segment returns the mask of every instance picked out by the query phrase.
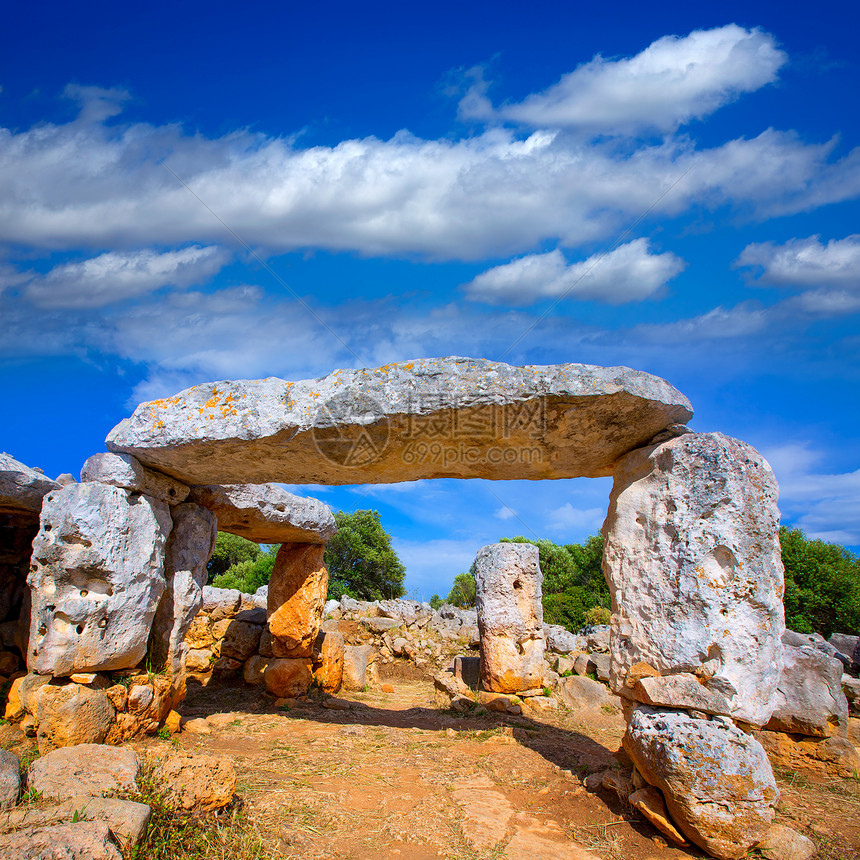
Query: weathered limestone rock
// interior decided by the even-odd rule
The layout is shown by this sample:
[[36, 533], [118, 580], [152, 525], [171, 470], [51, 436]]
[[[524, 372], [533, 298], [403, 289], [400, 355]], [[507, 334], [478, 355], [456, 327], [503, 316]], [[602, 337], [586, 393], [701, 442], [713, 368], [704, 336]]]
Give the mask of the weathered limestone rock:
[[860, 754], [848, 738], [833, 736], [825, 738], [802, 737], [769, 730], [756, 732], [755, 736], [765, 750], [771, 762], [785, 768], [795, 770], [799, 768], [816, 771], [829, 775], [835, 775], [845, 778], [853, 778], [860, 777]]
[[[691, 674], [683, 673], [678, 675], [641, 677], [636, 683], [633, 689], [633, 697], [638, 701], [651, 706], [700, 711], [709, 714], [729, 714], [729, 705], [724, 696], [717, 692], [706, 688]], [[622, 693], [626, 693], [627, 687], [622, 688]]]
[[465, 688], [477, 690], [480, 683], [480, 658], [477, 656], [465, 655], [457, 655], [454, 659], [454, 676]]
[[810, 860], [816, 854], [816, 846], [809, 838], [784, 825], [773, 824], [763, 840], [755, 848], [768, 860]]
[[674, 825], [669, 816], [662, 794], [653, 786], [647, 785], [630, 794], [628, 798], [629, 803], [643, 815], [650, 823], [667, 837], [671, 842], [683, 846], [688, 845], [687, 841]]
[[288, 542], [309, 543], [326, 543], [338, 530], [331, 509], [321, 501], [294, 495], [276, 484], [232, 484], [228, 485], [198, 485], [191, 488], [191, 500], [216, 514], [220, 530], [236, 534], [257, 543], [275, 544]]
[[140, 768], [140, 763], [135, 753], [130, 749], [94, 744], [82, 744], [55, 750], [37, 759], [29, 766], [27, 783], [46, 798], [62, 800], [78, 796], [101, 797], [105, 793], [134, 790], [138, 787], [136, 781]]
[[544, 624], [543, 627], [547, 650], [560, 654], [567, 654], [579, 651], [585, 649], [586, 645], [584, 637], [572, 633], [565, 628], [558, 625], [554, 625]]
[[17, 803], [21, 790], [20, 761], [14, 753], [4, 749], [0, 749], [0, 810], [6, 809], [13, 806]]
[[[226, 619], [213, 625], [213, 633], [221, 639], [220, 651], [221, 657], [227, 657], [242, 662], [248, 659], [257, 648], [260, 640], [263, 628], [259, 625], [252, 624], [234, 619], [230, 620]], [[223, 637], [218, 635], [223, 625]]]
[[152, 621], [165, 588], [164, 569], [164, 548], [173, 525], [167, 505], [149, 497], [104, 484], [86, 483], [67, 486], [46, 495], [43, 505], [40, 531], [34, 543], [31, 572], [28, 578], [32, 597], [28, 667], [39, 673], [66, 676], [78, 671], [109, 670], [134, 667], [145, 655]]
[[328, 585], [328, 571], [323, 561], [324, 546], [320, 544], [294, 543], [284, 543], [278, 552], [269, 584], [268, 597], [269, 626], [272, 636], [275, 655], [279, 657], [310, 657], [321, 623]]
[[85, 821], [32, 828], [0, 836], [0, 855], [28, 860], [40, 860], [45, 857], [54, 860], [122, 860], [122, 855], [115, 843], [108, 825], [103, 821]]
[[259, 655], [252, 655], [245, 663], [243, 669], [243, 680], [248, 684], [254, 686], [264, 685], [265, 680], [265, 672], [268, 667], [269, 659]]
[[358, 646], [344, 645], [344, 659], [342, 675], [342, 683], [344, 688], [348, 690], [362, 690], [368, 683], [368, 669], [375, 657], [375, 653], [372, 645], [364, 645]]
[[860, 637], [842, 633], [833, 633], [827, 642], [831, 645], [848, 660], [850, 669], [855, 673], [860, 671]]
[[38, 725], [38, 742], [41, 753], [78, 744], [101, 744], [107, 736], [116, 716], [115, 709], [104, 691], [91, 689], [72, 683], [61, 686], [49, 685], [41, 688], [38, 694], [35, 714]]
[[202, 755], [181, 752], [170, 753], [157, 765], [156, 774], [166, 787], [165, 799], [170, 806], [188, 811], [205, 812], [225, 806], [232, 800], [236, 787], [236, 774], [232, 760], [224, 756]]
[[315, 642], [313, 657], [313, 671], [314, 679], [322, 690], [331, 694], [337, 693], [342, 686], [345, 646], [342, 634], [336, 631], [320, 631]]
[[774, 807], [779, 796], [769, 762], [762, 747], [754, 738], [719, 720], [696, 719], [680, 711], [658, 711], [640, 705], [632, 713], [623, 742], [624, 748], [645, 780], [661, 790], [673, 821], [686, 837], [719, 860], [737, 860], [764, 837], [773, 819]]
[[111, 485], [149, 496], [171, 505], [179, 504], [185, 500], [189, 493], [189, 487], [165, 475], [146, 469], [133, 457], [127, 454], [101, 453], [90, 456], [81, 469], [81, 482], [93, 482]]
[[223, 589], [210, 586], [203, 586], [203, 603], [202, 610], [208, 614], [212, 621], [218, 621], [224, 618], [233, 616], [238, 612], [242, 602], [242, 593], [235, 589]]
[[293, 659], [275, 658], [270, 660], [264, 673], [264, 680], [267, 691], [280, 698], [295, 698], [308, 692], [312, 680], [311, 663], [310, 659]]
[[166, 587], [154, 618], [153, 639], [159, 644], [158, 653], [154, 655], [156, 665], [169, 667], [171, 675], [180, 684], [185, 671], [185, 659], [188, 648], [185, 642], [185, 635], [203, 603], [202, 591], [207, 579], [207, 564], [217, 539], [217, 520], [211, 512], [193, 503], [177, 504], [171, 511], [173, 528], [166, 545], [165, 566]]
[[634, 451], [619, 462], [603, 531], [606, 540], [603, 564], [612, 594], [612, 686], [620, 691], [629, 667], [644, 660], [665, 675], [688, 671], [697, 675], [708, 688], [728, 698], [733, 717], [759, 727], [768, 721], [774, 707], [782, 663], [783, 571], [778, 536], [777, 483], [770, 467], [751, 446], [718, 433], [687, 434], [658, 445]]
[[[261, 483], [271, 481], [336, 484], [404, 481], [434, 477], [545, 478], [609, 475], [617, 458], [643, 444], [672, 424], [686, 422], [693, 415], [687, 399], [662, 379], [623, 367], [607, 368], [575, 364], [517, 367], [485, 360], [452, 357], [391, 364], [377, 369], [336, 371], [323, 378], [292, 383], [274, 378], [250, 381], [225, 381], [198, 386], [166, 399], [143, 404], [108, 434], [107, 448], [132, 454], [145, 465], [192, 484]], [[420, 456], [426, 444], [439, 445], [439, 457]]]
[[481, 673], [484, 690], [510, 694], [539, 687], [543, 684], [545, 642], [543, 633], [542, 586], [543, 576], [539, 567], [538, 548], [532, 544], [498, 543], [479, 550], [475, 564], [477, 617], [481, 640]]
[[842, 663], [834, 657], [830, 657], [810, 646], [795, 647], [784, 643], [783, 648], [784, 665], [777, 692], [776, 707], [766, 728], [775, 731], [820, 737], [847, 733], [848, 703], [841, 687]]
[[59, 484], [46, 476], [40, 470], [34, 469], [16, 460], [4, 452], [0, 452], [0, 512], [29, 512], [37, 517], [41, 510], [43, 497], [50, 492], [59, 489]]
[[604, 685], [590, 678], [574, 675], [560, 680], [556, 689], [556, 695], [569, 707], [577, 711], [584, 710], [595, 710], [607, 707], [614, 707], [617, 702], [612, 697]]

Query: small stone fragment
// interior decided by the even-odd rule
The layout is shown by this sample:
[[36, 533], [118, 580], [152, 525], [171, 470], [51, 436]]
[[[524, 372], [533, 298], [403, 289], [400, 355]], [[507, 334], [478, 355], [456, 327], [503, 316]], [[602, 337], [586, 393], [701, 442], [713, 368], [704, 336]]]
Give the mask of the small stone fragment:
[[631, 805], [641, 813], [649, 822], [674, 843], [680, 846], [685, 846], [689, 844], [682, 834], [678, 831], [671, 820], [662, 795], [659, 790], [652, 786], [643, 786], [630, 795], [628, 799]]
[[816, 845], [809, 838], [782, 824], [773, 824], [763, 840], [755, 847], [768, 860], [810, 860], [816, 854]]

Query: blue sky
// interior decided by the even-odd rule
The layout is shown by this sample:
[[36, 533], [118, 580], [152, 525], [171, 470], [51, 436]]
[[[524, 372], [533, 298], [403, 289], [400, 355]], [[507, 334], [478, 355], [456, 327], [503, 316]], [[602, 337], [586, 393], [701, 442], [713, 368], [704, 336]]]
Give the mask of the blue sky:
[[[672, 4], [451, 3], [279, 4], [250, 1], [243, 4], [17, 4], [5, 12], [0, 44], [0, 363], [5, 403], [0, 448], [51, 475], [74, 472], [136, 403], [209, 380], [274, 376], [300, 380], [344, 368], [451, 353], [528, 364], [575, 362], [629, 366], [664, 376], [692, 400], [694, 430], [722, 430], [762, 449], [780, 478], [782, 519], [815, 535], [860, 549], [860, 362], [860, 85], [855, 4]], [[446, 591], [482, 545], [515, 533], [577, 542], [600, 528], [610, 484], [604, 479], [550, 482], [425, 482], [387, 487], [311, 488], [337, 508], [377, 507], [407, 566], [407, 588], [416, 597]]]

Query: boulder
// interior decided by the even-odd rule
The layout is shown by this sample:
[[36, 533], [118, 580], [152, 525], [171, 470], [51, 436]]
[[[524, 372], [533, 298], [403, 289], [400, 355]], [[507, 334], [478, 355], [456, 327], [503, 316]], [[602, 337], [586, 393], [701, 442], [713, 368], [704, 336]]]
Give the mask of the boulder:
[[29, 828], [0, 836], [0, 855], [21, 860], [41, 860], [46, 857], [52, 860], [122, 860], [122, 855], [105, 821], [84, 821]]
[[424, 611], [421, 603], [400, 598], [398, 599], [377, 601], [377, 612], [379, 616], [386, 618], [396, 619], [401, 623], [407, 625], [413, 624]]
[[17, 802], [21, 791], [20, 760], [17, 755], [5, 749], [0, 749], [0, 810], [7, 809], [14, 806]]
[[802, 769], [816, 771], [830, 776], [835, 775], [844, 778], [860, 778], [860, 754], [848, 738], [835, 736], [824, 738], [806, 737], [773, 731], [761, 731], [754, 733], [773, 764], [791, 770]]
[[558, 625], [543, 624], [543, 628], [546, 645], [546, 650], [559, 654], [567, 654], [579, 651], [584, 650], [586, 646], [584, 637], [572, 633], [565, 628]]
[[31, 571], [28, 578], [32, 600], [28, 665], [30, 670], [59, 677], [82, 671], [112, 670], [135, 667], [144, 657], [155, 612], [165, 589], [164, 566], [165, 544], [173, 525], [167, 505], [150, 497], [101, 483], [72, 484], [49, 493], [43, 503], [40, 531], [34, 542]]
[[243, 596], [241, 592], [235, 589], [225, 589], [208, 586], [204, 586], [202, 611], [208, 615], [213, 622], [235, 616], [240, 610]]
[[264, 674], [264, 682], [267, 690], [278, 698], [294, 698], [306, 694], [312, 682], [311, 659], [294, 659], [272, 658], [269, 662]]
[[231, 484], [227, 485], [198, 485], [191, 488], [191, 500], [216, 514], [219, 530], [239, 535], [256, 543], [274, 544], [287, 543], [326, 543], [338, 530], [331, 510], [325, 503], [312, 498], [301, 497], [288, 492], [277, 484]]
[[555, 693], [562, 702], [573, 710], [594, 710], [606, 707], [617, 707], [617, 702], [604, 685], [588, 677], [573, 675], [559, 680]]
[[532, 544], [498, 543], [479, 550], [475, 563], [477, 617], [480, 636], [482, 682], [485, 690], [503, 693], [513, 693], [542, 686], [543, 681], [545, 643], [543, 633], [542, 584], [543, 578], [538, 561], [538, 548]]
[[217, 521], [212, 513], [192, 502], [175, 505], [171, 512], [173, 528], [166, 545], [165, 566], [166, 587], [154, 619], [153, 640], [158, 646], [154, 661], [155, 665], [168, 667], [173, 678], [181, 678], [185, 671], [185, 659], [188, 648], [184, 638], [203, 603], [202, 591], [207, 579], [207, 564], [217, 539]]
[[52, 751], [35, 760], [29, 767], [27, 781], [29, 787], [40, 792], [45, 799], [64, 800], [79, 796], [100, 797], [105, 793], [136, 790], [140, 764], [136, 755], [131, 749], [86, 743]]
[[152, 497], [170, 505], [178, 504], [184, 501], [189, 493], [189, 487], [166, 475], [151, 471], [145, 468], [133, 457], [126, 454], [102, 453], [90, 456], [81, 469], [81, 482], [92, 482], [115, 486]]
[[40, 470], [32, 468], [16, 460], [4, 452], [0, 452], [0, 512], [28, 512], [36, 521], [41, 510], [44, 496], [60, 487], [58, 483], [50, 479]]
[[583, 629], [581, 634], [585, 639], [585, 647], [588, 652], [593, 653], [610, 653], [610, 634], [611, 630], [610, 625], [593, 625]]
[[846, 697], [842, 690], [842, 662], [808, 645], [800, 647], [783, 644], [783, 668], [778, 687], [775, 711], [766, 726], [768, 730], [820, 737], [847, 733], [848, 705]]
[[260, 625], [252, 624], [237, 619], [230, 620], [226, 619], [213, 625], [213, 630], [216, 634], [220, 632], [219, 625], [224, 625], [223, 634], [221, 638], [220, 656], [230, 658], [242, 662], [246, 660], [257, 650], [263, 629]]
[[739, 860], [765, 836], [773, 819], [775, 805], [779, 796], [769, 762], [760, 744], [752, 737], [720, 720], [697, 719], [679, 711], [664, 711], [638, 706], [633, 710], [623, 742], [624, 748], [647, 783], [661, 790], [673, 822], [687, 838], [719, 860]]
[[49, 685], [40, 688], [37, 699], [35, 716], [38, 724], [38, 741], [40, 753], [45, 753], [60, 747], [69, 747], [82, 744], [101, 744], [105, 739], [115, 720], [116, 712], [105, 691], [70, 683], [61, 686]]
[[845, 696], [849, 711], [849, 715], [853, 717], [860, 715], [860, 679], [853, 678], [844, 673], [841, 679], [842, 687], [842, 691]]
[[202, 813], [225, 806], [231, 802], [236, 788], [236, 773], [232, 760], [224, 756], [204, 755], [181, 752], [170, 752], [157, 765], [155, 775], [165, 787], [165, 801], [169, 806], [189, 812]]
[[860, 636], [856, 636], [842, 633], [833, 633], [827, 642], [839, 652], [848, 663], [848, 668], [855, 673], [860, 672]]
[[618, 463], [604, 531], [605, 543], [603, 562], [613, 600], [611, 647], [613, 689], [620, 690], [630, 666], [643, 660], [665, 674], [691, 672], [729, 701], [732, 717], [756, 726], [765, 724], [773, 712], [782, 664], [783, 574], [778, 531], [777, 482], [768, 464], [751, 446], [718, 433], [685, 434], [657, 445], [633, 451]]
[[773, 824], [763, 840], [756, 847], [757, 851], [768, 860], [810, 860], [816, 854], [816, 846], [809, 838], [782, 824]]
[[[633, 697], [638, 701], [651, 706], [699, 711], [709, 714], [729, 714], [729, 706], [727, 700], [720, 694], [703, 686], [693, 674], [682, 673], [677, 675], [640, 677], [633, 689]], [[626, 685], [621, 692], [626, 693], [627, 689]]]
[[403, 625], [400, 619], [388, 617], [364, 617], [358, 619], [363, 626], [372, 633], [381, 634], [396, 629]]
[[324, 546], [320, 544], [298, 543], [284, 543], [278, 552], [269, 584], [268, 597], [269, 627], [272, 635], [275, 654], [279, 657], [310, 657], [315, 639], [320, 628], [328, 584], [328, 571], [324, 562]]
[[593, 670], [599, 680], [607, 683], [610, 681], [611, 669], [611, 660], [609, 654], [599, 653], [594, 653], [589, 655], [589, 665]]
[[[662, 379], [623, 367], [607, 368], [575, 364], [517, 367], [481, 359], [450, 357], [391, 364], [375, 369], [339, 370], [321, 379], [291, 382], [278, 379], [223, 381], [196, 386], [170, 398], [143, 404], [108, 434], [108, 450], [132, 454], [148, 467], [171, 474], [190, 484], [230, 484], [244, 481], [329, 484], [384, 483], [439, 477], [514, 479], [609, 475], [619, 457], [644, 444], [673, 423], [684, 423], [692, 416], [689, 401]], [[419, 444], [441, 445], [446, 457], [419, 456]], [[496, 456], [502, 446], [506, 457]]]
[[264, 684], [265, 680], [265, 672], [268, 667], [269, 659], [258, 655], [253, 655], [245, 662], [243, 670], [243, 680], [250, 685], [255, 686]]
[[336, 631], [320, 631], [315, 642], [313, 657], [313, 674], [315, 682], [325, 693], [334, 694], [340, 690], [343, 679], [345, 646], [342, 634]]
[[480, 658], [476, 656], [464, 655], [457, 655], [454, 659], [454, 677], [467, 688], [476, 690], [480, 683]]
[[368, 668], [375, 656], [373, 646], [369, 645], [354, 646], [344, 645], [344, 660], [342, 678], [343, 687], [348, 690], [362, 690], [368, 683]]

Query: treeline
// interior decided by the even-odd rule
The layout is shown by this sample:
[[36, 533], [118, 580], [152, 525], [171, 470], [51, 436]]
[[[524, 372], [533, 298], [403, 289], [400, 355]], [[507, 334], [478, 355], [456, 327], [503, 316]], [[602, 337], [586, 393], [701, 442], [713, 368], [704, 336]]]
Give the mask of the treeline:
[[[833, 631], [860, 635], [860, 559], [842, 546], [816, 539], [808, 539], [799, 528], [780, 527], [781, 552], [785, 570], [785, 589], [784, 604], [787, 628], [806, 633], [816, 632], [827, 638]], [[603, 538], [597, 535], [588, 538], [584, 544], [559, 545], [547, 540], [531, 540], [523, 537], [503, 538], [502, 542], [532, 543], [538, 547], [541, 569], [544, 575], [543, 596], [544, 619], [548, 623], [561, 625], [574, 632], [591, 623], [607, 623], [609, 617], [610, 597], [601, 568]], [[456, 577], [447, 601], [464, 609], [475, 605], [474, 564], [471, 570]]]

